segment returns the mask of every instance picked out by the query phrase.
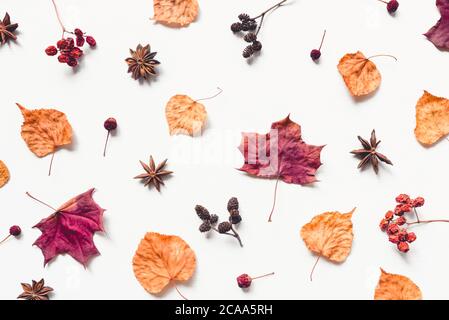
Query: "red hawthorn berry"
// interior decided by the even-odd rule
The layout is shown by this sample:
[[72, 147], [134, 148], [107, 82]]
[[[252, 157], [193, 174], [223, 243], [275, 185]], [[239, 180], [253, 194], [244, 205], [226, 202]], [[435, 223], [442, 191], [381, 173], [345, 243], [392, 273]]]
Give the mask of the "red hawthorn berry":
[[90, 45], [88, 46], [95, 47], [96, 45], [96, 40], [91, 36], [87, 36], [86, 38], [86, 42]]
[[45, 53], [49, 56], [53, 56], [57, 54], [58, 51], [56, 47], [54, 46], [50, 46], [45, 49]]
[[391, 14], [395, 13], [397, 10], [399, 6], [399, 2], [396, 0], [392, 0], [387, 3], [387, 11]]
[[237, 277], [237, 283], [240, 288], [246, 288], [250, 287], [252, 280], [252, 278], [247, 274], [243, 274]]
[[389, 225], [389, 221], [385, 220], [387, 219], [382, 219], [379, 225], [379, 226], [382, 231], [386, 231]]
[[72, 58], [70, 58], [67, 63], [70, 67], [76, 67], [78, 65], [78, 61], [76, 59]]
[[64, 54], [62, 54], [58, 56], [58, 61], [61, 63], [67, 63], [69, 60], [70, 59], [68, 55]]
[[10, 227], [9, 231], [10, 235], [17, 237], [18, 236], [21, 234], [21, 228], [19, 226], [15, 225], [11, 227]]
[[59, 39], [61, 40], [57, 41], [57, 48], [61, 49], [65, 49], [67, 46], [67, 41], [64, 39]]
[[407, 242], [411, 243], [415, 241], [416, 239], [416, 234], [413, 232], [411, 232], [407, 234]]
[[388, 226], [387, 231], [387, 232], [389, 235], [398, 233], [399, 232], [399, 228], [397, 224], [393, 223], [392, 223]]
[[396, 244], [400, 242], [399, 239], [400, 238], [396, 235], [390, 235], [389, 237], [389, 241]]
[[399, 225], [400, 226], [404, 225], [407, 221], [405, 217], [403, 216], [400, 217], [395, 220], [395, 223]]
[[391, 211], [388, 211], [385, 215], [385, 219], [389, 221], [393, 219], [394, 214], [393, 211], [389, 210]]
[[420, 197], [418, 197], [412, 201], [412, 206], [415, 207], [421, 207], [423, 206], [425, 202], [424, 198]]
[[410, 248], [409, 247], [408, 243], [406, 242], [399, 242], [397, 245], [398, 250], [404, 253], [408, 252]]
[[77, 28], [74, 30], [74, 34], [78, 37], [83, 37], [83, 33], [81, 29]]
[[394, 212], [397, 216], [401, 216], [405, 213], [410, 212], [412, 210], [412, 206], [409, 204], [400, 204], [396, 206]]
[[66, 39], [67, 44], [66, 48], [69, 49], [73, 49], [75, 47], [75, 43], [73, 38], [70, 37]]
[[78, 59], [83, 55], [83, 51], [79, 48], [75, 47], [76, 48], [73, 48], [69, 54], [71, 58]]
[[84, 45], [85, 41], [84, 37], [77, 37], [76, 40], [76, 44], [78, 47], [82, 47]]
[[409, 195], [405, 194], [401, 194], [399, 195], [395, 198], [396, 202], [404, 204], [407, 203], [409, 203], [411, 199], [410, 199]]
[[398, 237], [401, 242], [403, 242], [407, 241], [407, 231], [405, 229], [401, 229], [397, 234]]

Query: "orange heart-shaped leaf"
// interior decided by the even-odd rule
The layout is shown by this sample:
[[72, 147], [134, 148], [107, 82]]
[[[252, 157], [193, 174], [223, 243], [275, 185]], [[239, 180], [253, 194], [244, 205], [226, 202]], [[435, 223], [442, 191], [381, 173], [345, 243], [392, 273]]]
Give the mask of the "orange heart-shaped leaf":
[[153, 4], [154, 10], [154, 19], [159, 22], [173, 27], [182, 27], [187, 26], [196, 19], [198, 15], [199, 7], [197, 0], [154, 0]]
[[381, 275], [377, 286], [375, 290], [374, 300], [422, 300], [422, 294], [420, 288], [412, 281], [409, 278], [402, 275], [392, 274], [388, 273], [381, 268]]
[[9, 180], [10, 176], [9, 171], [5, 163], [0, 160], [0, 188], [4, 186]]
[[206, 122], [207, 117], [207, 113], [204, 105], [193, 100], [186, 95], [174, 95], [169, 101], [166, 106], [166, 117], [169, 127], [170, 134], [184, 134], [192, 136], [201, 134]]

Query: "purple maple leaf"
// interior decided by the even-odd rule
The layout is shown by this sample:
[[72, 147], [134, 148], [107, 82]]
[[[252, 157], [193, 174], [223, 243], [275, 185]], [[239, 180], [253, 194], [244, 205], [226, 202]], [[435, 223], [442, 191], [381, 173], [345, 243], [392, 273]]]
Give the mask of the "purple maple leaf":
[[436, 24], [436, 25], [431, 28], [428, 32], [424, 34], [436, 47], [440, 49], [444, 49], [449, 50], [449, 0], [437, 0], [436, 5], [440, 12], [441, 17]]

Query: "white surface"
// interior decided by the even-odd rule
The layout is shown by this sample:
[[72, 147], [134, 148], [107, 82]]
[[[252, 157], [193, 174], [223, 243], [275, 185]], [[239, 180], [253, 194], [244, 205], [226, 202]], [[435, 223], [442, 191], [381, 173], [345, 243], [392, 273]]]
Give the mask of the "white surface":
[[[0, 299], [14, 299], [21, 291], [19, 283], [42, 278], [56, 290], [53, 299], [155, 299], [136, 282], [130, 262], [140, 240], [147, 231], [178, 235], [187, 241], [196, 252], [198, 264], [194, 279], [179, 288], [190, 299], [336, 299], [372, 299], [380, 267], [390, 272], [407, 275], [419, 285], [426, 300], [447, 298], [449, 253], [447, 249], [449, 226], [436, 224], [415, 228], [418, 238], [407, 255], [399, 254], [377, 227], [382, 214], [394, 206], [394, 196], [403, 192], [426, 197], [426, 206], [420, 210], [423, 218], [449, 218], [447, 203], [448, 158], [449, 142], [444, 141], [426, 150], [416, 141], [413, 133], [416, 102], [425, 89], [436, 95], [449, 97], [447, 82], [448, 53], [440, 52], [422, 36], [440, 17], [433, 1], [403, 0], [396, 17], [389, 16], [382, 4], [375, 0], [317, 1], [298, 0], [268, 16], [260, 36], [264, 46], [262, 55], [250, 66], [241, 56], [245, 42], [232, 34], [228, 27], [242, 11], [257, 15], [276, 0], [226, 1], [200, 1], [201, 13], [197, 22], [179, 31], [152, 23], [152, 0], [118, 1], [58, 0], [62, 17], [69, 29], [80, 27], [97, 39], [98, 48], [86, 54], [77, 73], [44, 54], [44, 49], [58, 40], [61, 33], [50, 1], [1, 0], [0, 15], [7, 10], [19, 25], [19, 41], [0, 48], [1, 91], [0, 96], [0, 158], [6, 162], [12, 174], [11, 180], [0, 192], [0, 231], [5, 236], [10, 225], [19, 224], [24, 230], [20, 240], [12, 239], [0, 246]], [[267, 216], [272, 203], [274, 181], [252, 178], [235, 170], [243, 161], [237, 149], [241, 131], [267, 132], [272, 123], [288, 115], [302, 126], [304, 140], [311, 144], [327, 144], [322, 153], [323, 166], [317, 172], [319, 182], [310, 188], [280, 183], [278, 203], [273, 222], [267, 224]], [[94, 240], [102, 254], [91, 261], [87, 270], [69, 256], [60, 256], [44, 269], [41, 251], [31, 245], [41, 232], [31, 227], [52, 212], [25, 196], [26, 191], [56, 206], [91, 187], [97, 188], [94, 198], [106, 210], [105, 217], [106, 235], [97, 234]], [[357, 209], [353, 219], [355, 236], [352, 251], [345, 264], [335, 265], [323, 260], [318, 263], [313, 282], [307, 277], [315, 260], [299, 237], [299, 229], [315, 215], [329, 210], [350, 211], [356, 205]], [[57, 151], [51, 178], [46, 176], [50, 158], [39, 159], [29, 151], [20, 136], [21, 115], [14, 102], [33, 108], [54, 107], [66, 113], [74, 129], [76, 139], [72, 150]], [[198, 98], [213, 94], [219, 85], [224, 91], [221, 96], [205, 103], [209, 113], [209, 124], [204, 136], [195, 139], [169, 136], [164, 112], [166, 103], [172, 95], [182, 93]], [[338, 61], [346, 53], [359, 50], [368, 55], [387, 53], [398, 57], [399, 63], [385, 57], [374, 60], [384, 77], [380, 90], [371, 98], [358, 102], [350, 97], [336, 68]], [[240, 248], [234, 239], [215, 235], [207, 239], [196, 230], [200, 222], [192, 208], [199, 203], [224, 216], [227, 199], [232, 196], [239, 197], [244, 220], [239, 229], [245, 248]], [[349, 151], [358, 146], [357, 134], [367, 137], [374, 127], [382, 141], [380, 150], [394, 161], [394, 167], [382, 167], [377, 177], [371, 169], [359, 172]], [[138, 43], [150, 43], [161, 63], [159, 76], [150, 84], [140, 84], [130, 78], [124, 60]], [[157, 161], [169, 157], [168, 168], [176, 172], [160, 194], [145, 188], [131, 177], [141, 172], [138, 160], [146, 160], [152, 153]], [[120, 130], [111, 140], [107, 158], [101, 157], [105, 133], [101, 123], [109, 116], [117, 117]], [[235, 277], [242, 273], [257, 275], [274, 271], [277, 275], [256, 282], [248, 293], [236, 287]], [[324, 28], [328, 30], [320, 65], [315, 65], [309, 58], [309, 51], [318, 45]], [[175, 290], [169, 288], [161, 298], [180, 299]]]

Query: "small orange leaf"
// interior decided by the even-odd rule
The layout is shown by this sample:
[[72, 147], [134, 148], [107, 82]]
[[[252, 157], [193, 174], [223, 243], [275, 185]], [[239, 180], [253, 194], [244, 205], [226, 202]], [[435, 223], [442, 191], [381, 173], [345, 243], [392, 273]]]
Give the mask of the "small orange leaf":
[[196, 19], [198, 15], [199, 7], [197, 0], [154, 0], [153, 4], [154, 10], [154, 19], [159, 22], [173, 27], [182, 27], [187, 26]]
[[4, 186], [9, 180], [10, 176], [9, 171], [5, 163], [0, 160], [0, 188]]
[[449, 134], [449, 100], [447, 99], [434, 96], [425, 90], [424, 93], [417, 103], [416, 108], [416, 121], [415, 136], [419, 142], [425, 145], [431, 145], [435, 143], [443, 137]]
[[353, 225], [351, 219], [355, 209], [355, 207], [351, 212], [343, 214], [338, 212], [326, 212], [316, 216], [308, 223], [303, 226], [300, 233], [308, 249], [318, 255], [317, 262], [320, 257], [324, 257], [334, 262], [341, 263], [347, 258], [352, 248], [353, 236]]
[[169, 101], [166, 106], [166, 117], [171, 135], [180, 133], [192, 136], [200, 134], [204, 127], [207, 117], [207, 113], [204, 105], [193, 100], [189, 97], [185, 95], [174, 95]]
[[420, 288], [412, 281], [407, 277], [401, 275], [393, 274], [388, 273], [381, 269], [381, 275], [377, 286], [375, 291], [374, 300], [422, 300], [422, 294]]
[[141, 241], [135, 254], [133, 260], [133, 268], [135, 276], [140, 283], [149, 293], [154, 294], [160, 293], [171, 281], [186, 281], [192, 277], [196, 267], [196, 260], [194, 252], [184, 240], [176, 236], [171, 236], [163, 235], [149, 231]]
[[24, 120], [21, 132], [22, 137], [31, 151], [38, 157], [42, 157], [55, 152], [58, 147], [70, 144], [72, 136], [72, 129], [64, 113], [53, 109], [28, 110], [19, 104], [17, 104], [22, 113]]
[[369, 94], [373, 92], [380, 86], [381, 80], [381, 75], [377, 69], [375, 64], [364, 56], [362, 52], [358, 51], [357, 53], [351, 54], [347, 54], [342, 57], [338, 65], [338, 69], [343, 78], [345, 83], [351, 94], [356, 97]]

